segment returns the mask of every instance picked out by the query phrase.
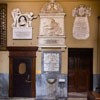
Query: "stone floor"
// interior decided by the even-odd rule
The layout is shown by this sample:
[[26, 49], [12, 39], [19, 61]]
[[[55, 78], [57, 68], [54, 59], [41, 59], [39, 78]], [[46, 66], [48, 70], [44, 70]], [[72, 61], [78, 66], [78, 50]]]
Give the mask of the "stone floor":
[[[77, 93], [73, 92], [75, 93], [68, 93], [68, 98], [60, 98], [54, 100], [87, 100], [87, 93]], [[55, 99], [50, 99], [44, 98], [46, 99], [41, 99], [27, 98], [21, 98], [15, 97], [17, 98], [0, 98], [0, 100], [53, 100]]]
[[[50, 99], [40, 99], [28, 98], [9, 98], [3, 99], [5, 98], [0, 98], [0, 100], [52, 100]], [[64, 98], [60, 98], [55, 100], [87, 100], [87, 98], [66, 98], [68, 99]]]
[[70, 97], [66, 100], [87, 100], [87, 93], [86, 92], [82, 93], [78, 93], [73, 92], [69, 93], [68, 92], [68, 97]]
[[[24, 98], [11, 98], [13, 99], [9, 98], [9, 99], [0, 98], [0, 100], [37, 100], [33, 98], [26, 98], [28, 99]], [[87, 98], [66, 98], [68, 99], [64, 98], [59, 98], [61, 99], [55, 99], [58, 100], [87, 100]], [[51, 100], [49, 99], [40, 99], [43, 100]]]
[[87, 100], [87, 98], [69, 98], [66, 100]]

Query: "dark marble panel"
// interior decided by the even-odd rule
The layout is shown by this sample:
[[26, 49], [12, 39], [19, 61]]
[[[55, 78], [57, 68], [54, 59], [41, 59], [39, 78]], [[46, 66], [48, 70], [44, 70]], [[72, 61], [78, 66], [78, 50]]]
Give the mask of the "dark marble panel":
[[67, 75], [65, 74], [60, 74], [48, 73], [50, 74], [46, 74], [36, 75], [36, 95], [38, 99], [55, 99], [61, 97], [67, 97]]
[[8, 97], [8, 93], [9, 83], [9, 75], [7, 74], [1, 73], [0, 76], [0, 97]]

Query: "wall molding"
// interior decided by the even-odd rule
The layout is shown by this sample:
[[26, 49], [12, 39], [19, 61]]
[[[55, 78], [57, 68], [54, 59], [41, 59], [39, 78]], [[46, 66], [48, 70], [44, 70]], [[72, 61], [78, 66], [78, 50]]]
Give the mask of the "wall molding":
[[[0, 0], [0, 3], [9, 2], [50, 2], [50, 0]], [[97, 0], [65, 0], [67, 1], [63, 0], [56, 0], [56, 2], [76, 2], [85, 1], [83, 2], [88, 1], [90, 2], [95, 1], [99, 1]]]

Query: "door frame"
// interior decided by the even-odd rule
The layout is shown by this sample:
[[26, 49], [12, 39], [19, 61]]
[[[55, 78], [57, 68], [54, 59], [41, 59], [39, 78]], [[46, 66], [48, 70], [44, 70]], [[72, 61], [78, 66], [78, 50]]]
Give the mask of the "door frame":
[[35, 79], [35, 77], [36, 73], [35, 75], [36, 70], [35, 72], [36, 68], [36, 52], [38, 49], [38, 47], [7, 47], [7, 48], [9, 51], [9, 97], [13, 97], [13, 59], [16, 57], [31, 57], [32, 59], [32, 77], [31, 75], [32, 81], [32, 97], [36, 97], [36, 89], [35, 86], [36, 88], [35, 82], [36, 84]]

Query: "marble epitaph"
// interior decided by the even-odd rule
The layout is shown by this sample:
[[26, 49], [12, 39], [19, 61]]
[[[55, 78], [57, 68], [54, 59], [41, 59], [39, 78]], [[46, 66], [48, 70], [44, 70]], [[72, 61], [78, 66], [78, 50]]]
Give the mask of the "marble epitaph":
[[45, 4], [41, 10], [40, 15], [39, 13], [40, 17], [40, 29], [38, 39], [38, 44], [40, 48], [46, 47], [55, 48], [53, 47], [58, 47], [63, 48], [63, 47], [65, 48], [66, 47], [65, 43], [65, 39], [64, 24], [64, 20], [65, 12], [64, 14], [63, 9], [59, 3], [55, 2], [55, 0], [50, 0], [50, 2]]
[[80, 6], [74, 9], [72, 13], [72, 14], [75, 18], [73, 26], [73, 37], [76, 39], [87, 39], [90, 35], [90, 31], [89, 27], [88, 16], [92, 15], [91, 14], [91, 8], [87, 7], [84, 5], [80, 5]]

